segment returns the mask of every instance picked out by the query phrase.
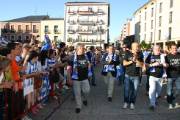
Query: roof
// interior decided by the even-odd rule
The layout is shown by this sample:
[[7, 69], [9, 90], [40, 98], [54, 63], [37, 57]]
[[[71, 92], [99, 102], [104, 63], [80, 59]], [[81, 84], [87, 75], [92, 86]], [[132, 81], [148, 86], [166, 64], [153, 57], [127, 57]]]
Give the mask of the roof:
[[67, 5], [76, 4], [110, 4], [107, 2], [96, 2], [88, 1], [90, 2], [86, 1], [84, 2], [68, 2], [64, 3]]
[[134, 12], [134, 15], [139, 11], [148, 5], [149, 3], [157, 1], [155, 0], [148, 0], [148, 2], [147, 2], [142, 6]]
[[51, 18], [47, 15], [40, 15], [36, 16], [28, 16], [14, 19], [5, 21], [3, 22], [23, 22], [36, 21], [45, 20]]
[[64, 20], [64, 18], [48, 18], [50, 19], [45, 19], [48, 20]]

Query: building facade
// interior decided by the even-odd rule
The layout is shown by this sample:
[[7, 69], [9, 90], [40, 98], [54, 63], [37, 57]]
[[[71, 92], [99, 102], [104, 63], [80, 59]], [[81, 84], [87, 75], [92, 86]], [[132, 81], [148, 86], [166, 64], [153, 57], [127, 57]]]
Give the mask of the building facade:
[[150, 0], [140, 8], [134, 13], [135, 21], [135, 35], [136, 39], [140, 41], [140, 42], [144, 40], [145, 42], [149, 43], [165, 45], [168, 43], [172, 42], [179, 43], [180, 41], [180, 30], [179, 32], [180, 24], [180, 16], [178, 12], [179, 12], [180, 8], [180, 0]]
[[30, 41], [31, 39], [35, 39], [38, 40], [40, 36], [41, 30], [41, 26], [40, 28], [41, 24], [40, 21], [44, 19], [49, 19], [49, 16], [26, 16], [28, 17], [24, 17], [11, 20], [1, 22], [1, 32], [3, 37], [9, 39], [7, 40], [16, 41], [23, 41], [21, 42]]
[[56, 41], [60, 42], [64, 42], [64, 19], [62, 18], [51, 18], [47, 20], [41, 20], [41, 32], [40, 37], [41, 35], [41, 41], [45, 40], [44, 39], [45, 34], [47, 34], [49, 37], [51, 41], [55, 41], [58, 42]]
[[87, 46], [103, 46], [104, 44], [109, 42], [109, 28], [110, 18], [110, 14], [109, 9], [110, 11], [110, 7], [109, 3], [103, 2], [68, 2], [66, 3], [65, 4], [65, 40], [67, 44], [68, 45], [72, 45], [75, 43], [84, 43], [86, 47]]
[[120, 40], [122, 41], [128, 36], [136, 34], [135, 33], [135, 26], [134, 28], [135, 25], [133, 17], [132, 19], [127, 19], [127, 20], [123, 26], [121, 31]]

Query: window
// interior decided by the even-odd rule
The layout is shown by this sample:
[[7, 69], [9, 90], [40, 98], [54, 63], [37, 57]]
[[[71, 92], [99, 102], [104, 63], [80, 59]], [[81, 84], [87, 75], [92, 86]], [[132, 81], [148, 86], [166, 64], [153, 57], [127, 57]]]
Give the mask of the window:
[[26, 25], [26, 31], [29, 31], [29, 25]]
[[174, 7], [173, 6], [173, 0], [170, 0], [170, 8]]
[[162, 21], [162, 16], [160, 16], [159, 19], [159, 27], [161, 27]]
[[161, 40], [161, 30], [159, 30], [159, 35], [158, 40]]
[[26, 36], [26, 40], [29, 40], [29, 36]]
[[141, 23], [141, 15], [139, 15], [139, 20]]
[[33, 33], [37, 33], [36, 25], [33, 25]]
[[18, 31], [21, 31], [21, 25], [18, 25]]
[[155, 16], [154, 15], [154, 8], [152, 8], [151, 11], [151, 17]]
[[159, 13], [162, 13], [162, 3], [161, 1], [159, 8]]
[[49, 30], [48, 31], [49, 28], [46, 24], [45, 28], [45, 32], [46, 34]]
[[11, 30], [14, 30], [14, 25], [11, 25]]
[[146, 33], [146, 22], [144, 25], [144, 30]]
[[11, 36], [11, 40], [14, 40], [15, 37], [13, 36]]
[[18, 41], [21, 41], [21, 38], [23, 37], [19, 36], [18, 37]]
[[153, 20], [151, 20], [151, 29], [153, 29]]
[[145, 12], [145, 21], [147, 18], [147, 12]]
[[54, 36], [54, 41], [58, 41], [58, 36]]
[[58, 31], [58, 25], [54, 25], [54, 33], [57, 33]]
[[144, 40], [146, 40], [146, 34], [144, 34]]
[[172, 29], [173, 28], [169, 27], [169, 34], [168, 39], [171, 40], [172, 34]]
[[152, 43], [153, 37], [153, 32], [150, 33], [150, 39]]
[[173, 13], [171, 11], [169, 14], [169, 23], [172, 23], [172, 17]]

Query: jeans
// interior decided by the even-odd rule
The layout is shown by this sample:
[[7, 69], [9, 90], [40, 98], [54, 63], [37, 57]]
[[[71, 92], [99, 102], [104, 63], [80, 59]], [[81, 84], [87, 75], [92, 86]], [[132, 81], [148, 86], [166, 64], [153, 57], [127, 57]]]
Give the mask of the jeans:
[[104, 79], [106, 86], [107, 84], [107, 91], [108, 97], [112, 97], [113, 95], [114, 87], [114, 83], [116, 78], [112, 76], [112, 75], [109, 71], [105, 77], [104, 75]]
[[4, 101], [4, 97], [3, 92], [0, 92], [0, 120], [3, 120], [4, 116], [4, 110], [5, 106]]
[[167, 102], [170, 104], [172, 104], [174, 99], [175, 99], [174, 94], [175, 91], [173, 91], [174, 83], [175, 82], [176, 87], [177, 91], [180, 90], [180, 77], [176, 78], [168, 78], [167, 89]]
[[73, 83], [73, 87], [76, 103], [76, 108], [80, 108], [81, 110], [82, 106], [82, 100], [81, 95], [83, 97], [83, 101], [86, 101], [87, 99], [87, 97], [90, 91], [90, 87], [88, 79], [87, 80], [79, 81], [74, 80]]
[[139, 82], [139, 76], [130, 76], [126, 74], [125, 76], [124, 85], [124, 102], [127, 103], [131, 103], [135, 104], [136, 100], [137, 93]]
[[92, 72], [92, 81], [90, 82], [93, 84], [91, 85], [96, 84], [95, 78], [94, 67], [91, 68]]
[[162, 89], [162, 81], [161, 83], [162, 78], [158, 78], [151, 76], [149, 78], [149, 85], [150, 89], [149, 87], [149, 93], [150, 105], [155, 107], [156, 103], [156, 97], [159, 97]]

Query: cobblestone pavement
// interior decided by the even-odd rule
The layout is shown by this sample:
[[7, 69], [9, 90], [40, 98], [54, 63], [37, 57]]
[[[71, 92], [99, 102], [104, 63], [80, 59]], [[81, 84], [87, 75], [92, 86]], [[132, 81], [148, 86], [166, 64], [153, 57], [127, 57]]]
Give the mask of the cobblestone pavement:
[[[72, 96], [70, 92], [69, 94], [70, 94], [66, 101], [60, 106], [56, 109], [50, 113], [49, 117], [44, 117], [44, 119], [53, 120], [180, 120], [180, 108], [175, 109], [171, 110], [168, 110], [168, 105], [164, 97], [165, 95], [165, 88], [163, 88], [162, 98], [159, 100], [159, 104], [156, 110], [153, 112], [148, 109], [149, 105], [148, 97], [145, 94], [145, 77], [143, 77], [143, 85], [139, 87], [139, 88], [136, 105], [135, 106], [135, 110], [131, 110], [127, 109], [126, 110], [122, 109], [123, 101], [123, 86], [118, 86], [117, 81], [116, 81], [114, 94], [113, 98], [112, 103], [107, 101], [106, 94], [106, 86], [101, 75], [100, 74], [100, 66], [98, 66], [95, 73], [96, 73], [97, 86], [95, 87], [91, 87], [91, 90], [90, 95], [88, 101], [88, 105], [87, 107], [83, 106], [83, 107], [80, 114], [76, 114], [75, 111], [75, 101], [72, 100]], [[43, 118], [41, 117], [37, 118], [37, 117], [34, 119], [39, 120]], [[180, 99], [177, 100], [180, 102]], [[49, 114], [45, 114], [46, 116]], [[43, 113], [42, 116], [44, 115]]]

